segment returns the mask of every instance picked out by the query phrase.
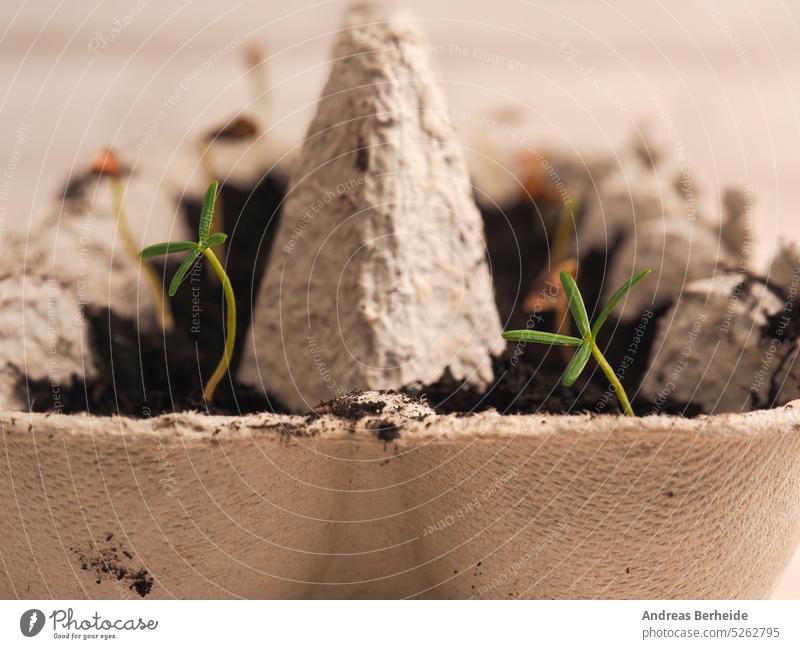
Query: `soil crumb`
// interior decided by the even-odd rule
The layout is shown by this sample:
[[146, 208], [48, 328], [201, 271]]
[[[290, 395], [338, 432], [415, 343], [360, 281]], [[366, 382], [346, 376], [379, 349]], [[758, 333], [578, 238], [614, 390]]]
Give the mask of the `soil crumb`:
[[391, 442], [397, 440], [400, 436], [400, 427], [396, 424], [388, 420], [382, 419], [375, 419], [367, 422], [366, 427], [370, 430], [374, 431], [378, 440], [385, 442]]
[[329, 401], [318, 404], [314, 409], [316, 413], [321, 415], [327, 414], [351, 420], [357, 420], [369, 416], [377, 415], [383, 412], [387, 404], [383, 401], [373, 400], [359, 401], [356, 399], [364, 393], [361, 391], [354, 391], [350, 393]]
[[95, 583], [100, 584], [105, 578], [119, 582], [124, 582], [128, 589], [133, 591], [143, 598], [149, 594], [154, 584], [154, 580], [147, 570], [143, 568], [135, 570], [125, 566], [119, 556], [119, 551], [130, 560], [133, 556], [126, 550], [119, 550], [114, 545], [99, 550], [99, 554], [85, 553], [72, 548], [77, 555], [81, 570], [95, 573]]

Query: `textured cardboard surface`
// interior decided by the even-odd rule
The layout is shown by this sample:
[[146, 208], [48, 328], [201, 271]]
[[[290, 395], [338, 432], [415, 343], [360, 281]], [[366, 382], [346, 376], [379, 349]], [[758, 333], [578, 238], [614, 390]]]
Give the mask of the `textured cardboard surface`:
[[312, 421], [298, 416], [256, 415], [238, 418], [182, 414], [146, 420], [14, 413], [2, 415], [4, 459], [0, 464], [0, 515], [2, 521], [0, 597], [138, 597], [129, 580], [80, 566], [116, 552], [127, 575], [145, 569], [154, 582], [148, 597], [382, 597], [757, 598], [767, 596], [787, 564], [800, 532], [799, 401], [777, 410], [693, 419], [476, 415], [470, 418], [388, 410], [355, 421], [326, 415]]
[[492, 380], [491, 354], [502, 349], [501, 331], [483, 239], [483, 228], [462, 152], [443, 93], [438, 86], [428, 53], [430, 44], [416, 25], [398, 11], [366, 3], [349, 10], [334, 47], [330, 75], [304, 143], [300, 163], [292, 178], [265, 280], [257, 297], [253, 327], [238, 377], [245, 382], [263, 388], [298, 413], [354, 389], [396, 388], [434, 382], [447, 372], [464, 385], [482, 387]]

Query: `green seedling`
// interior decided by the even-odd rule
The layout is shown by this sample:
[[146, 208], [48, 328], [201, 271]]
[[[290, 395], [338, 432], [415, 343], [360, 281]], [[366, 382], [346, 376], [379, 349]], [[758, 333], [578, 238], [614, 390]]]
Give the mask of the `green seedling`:
[[571, 312], [581, 338], [571, 336], [532, 330], [516, 330], [504, 332], [502, 337], [511, 341], [540, 343], [566, 347], [579, 347], [569, 363], [562, 379], [563, 385], [568, 387], [574, 384], [588, 362], [590, 356], [593, 356], [614, 389], [625, 414], [632, 417], [634, 413], [624, 388], [596, 342], [597, 334], [618, 302], [624, 297], [631, 288], [650, 273], [652, 269], [646, 269], [636, 274], [616, 291], [598, 316], [593, 326], [590, 324], [583, 299], [572, 275], [568, 272], [562, 271], [559, 277]]
[[577, 262], [569, 253], [574, 240], [575, 224], [575, 215], [580, 209], [580, 203], [577, 197], [571, 196], [568, 200], [563, 202], [551, 251], [551, 270], [544, 270], [526, 299], [524, 305], [529, 311], [540, 312], [554, 311], [558, 334], [569, 334], [567, 321], [568, 303], [563, 291], [559, 291], [554, 301], [548, 294], [547, 285], [554, 281], [561, 271], [568, 271], [575, 277], [577, 270]]
[[199, 238], [197, 242], [183, 241], [159, 243], [147, 247], [139, 253], [140, 259], [186, 251], [190, 252], [179, 267], [171, 281], [168, 292], [170, 297], [174, 296], [179, 286], [189, 274], [200, 256], [204, 255], [215, 272], [224, 289], [227, 313], [225, 344], [222, 357], [204, 389], [205, 402], [211, 402], [217, 386], [227, 371], [232, 357], [236, 332], [236, 303], [231, 283], [223, 267], [212, 248], [225, 242], [227, 235], [221, 232], [211, 233], [218, 191], [218, 181], [213, 181], [207, 190], [204, 199], [199, 227]]
[[131, 233], [124, 207], [124, 200], [125, 188], [123, 183], [121, 166], [115, 154], [110, 148], [102, 149], [90, 166], [90, 171], [110, 179], [113, 207], [117, 225], [117, 230], [126, 253], [139, 266], [146, 285], [152, 296], [156, 311], [156, 316], [164, 331], [171, 331], [174, 323], [170, 307], [164, 294], [162, 283], [157, 273], [150, 264], [141, 260], [138, 254], [138, 247]]
[[[210, 135], [200, 140], [198, 144], [198, 152], [200, 165], [207, 182], [217, 182], [213, 180], [216, 175], [215, 170], [216, 165], [214, 161], [212, 147], [214, 137]], [[211, 236], [221, 232], [221, 223], [223, 219], [222, 202], [219, 196], [216, 199], [216, 214], [217, 218], [212, 225]], [[224, 249], [220, 252], [224, 255]]]
[[244, 50], [245, 63], [251, 87], [252, 104], [264, 125], [270, 124], [270, 84], [268, 72], [268, 64], [264, 51], [256, 45], [251, 45]]

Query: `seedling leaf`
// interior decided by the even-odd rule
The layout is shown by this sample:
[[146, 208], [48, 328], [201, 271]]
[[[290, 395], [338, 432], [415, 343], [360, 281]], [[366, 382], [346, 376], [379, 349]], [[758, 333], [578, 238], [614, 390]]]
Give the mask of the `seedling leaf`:
[[580, 346], [583, 341], [575, 337], [533, 330], [512, 330], [503, 332], [502, 337], [507, 340], [521, 342], [528, 342], [548, 344], [559, 346]]
[[204, 246], [206, 248], [210, 248], [219, 245], [223, 243], [228, 239], [228, 235], [224, 233], [219, 232], [212, 235], [205, 241]]
[[197, 249], [197, 244], [193, 242], [183, 241], [176, 242], [167, 242], [155, 244], [147, 247], [139, 253], [139, 257], [142, 259], [155, 256], [164, 255], [187, 250]]
[[594, 326], [591, 330], [582, 296], [571, 274], [565, 271], [560, 272], [560, 280], [571, 311], [582, 338], [529, 330], [519, 330], [509, 331], [502, 334], [506, 340], [542, 343], [546, 344], [579, 347], [566, 368], [562, 381], [565, 387], [572, 386], [586, 365], [590, 355], [594, 357], [600, 368], [616, 392], [625, 416], [633, 416], [634, 412], [620, 380], [596, 343], [595, 336], [613, 308], [632, 286], [650, 273], [650, 268], [635, 275], [616, 292], [601, 313]]
[[562, 286], [567, 297], [569, 307], [581, 336], [585, 338], [590, 332], [590, 326], [588, 317], [583, 300], [575, 281], [569, 272], [565, 271], [561, 271], [559, 275]]
[[178, 288], [190, 271], [201, 254], [201, 251], [196, 250], [185, 258], [177, 270], [170, 284], [168, 293], [170, 297], [174, 296]]
[[653, 270], [648, 268], [636, 274], [619, 288], [612, 296], [609, 301], [602, 310], [595, 323], [592, 329], [592, 335], [596, 336], [598, 332], [609, 316], [616, 305], [634, 285], [640, 281], [649, 274]]
[[209, 186], [205, 195], [201, 213], [201, 217], [199, 227], [199, 241], [204, 244], [209, 236], [217, 199], [218, 181], [214, 180]]
[[569, 387], [573, 385], [585, 367], [591, 355], [592, 347], [590, 341], [584, 341], [572, 358], [566, 369], [562, 382], [564, 386]]

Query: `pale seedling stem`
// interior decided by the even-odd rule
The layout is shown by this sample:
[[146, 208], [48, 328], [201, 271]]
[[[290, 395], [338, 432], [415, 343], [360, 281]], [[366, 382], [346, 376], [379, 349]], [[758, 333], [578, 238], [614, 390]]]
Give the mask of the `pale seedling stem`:
[[124, 206], [124, 186], [118, 162], [112, 151], [108, 149], [103, 151], [92, 166], [92, 170], [110, 178], [112, 197], [112, 207], [116, 221], [116, 227], [126, 253], [139, 267], [147, 287], [153, 299], [157, 320], [164, 331], [168, 332], [173, 329], [174, 322], [169, 304], [166, 299], [160, 278], [150, 263], [140, 259], [137, 246], [131, 233]]

